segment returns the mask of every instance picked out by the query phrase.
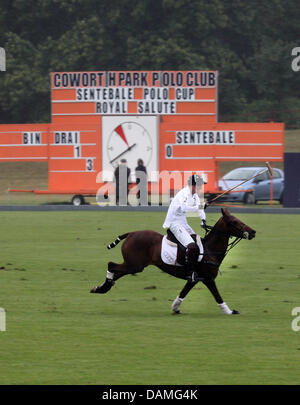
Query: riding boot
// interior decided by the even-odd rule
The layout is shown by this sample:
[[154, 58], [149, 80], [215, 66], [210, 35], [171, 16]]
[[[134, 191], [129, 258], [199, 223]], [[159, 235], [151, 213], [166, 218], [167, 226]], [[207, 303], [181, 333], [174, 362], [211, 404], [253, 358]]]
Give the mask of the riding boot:
[[193, 263], [187, 263], [187, 280], [191, 282], [196, 282], [198, 277], [196, 271], [195, 272], [195, 267]]
[[190, 243], [187, 247], [186, 254], [187, 272], [188, 272], [187, 276], [187, 280], [192, 282], [196, 282], [200, 280], [197, 274], [196, 270], [199, 254], [200, 253], [198, 245], [195, 243]]

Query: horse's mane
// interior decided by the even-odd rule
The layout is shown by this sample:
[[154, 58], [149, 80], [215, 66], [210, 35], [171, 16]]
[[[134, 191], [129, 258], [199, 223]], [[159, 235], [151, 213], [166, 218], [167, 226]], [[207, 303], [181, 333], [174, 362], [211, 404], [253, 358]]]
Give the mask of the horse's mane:
[[223, 216], [221, 216], [217, 221], [215, 224], [205, 236], [203, 239], [204, 242], [207, 242], [212, 236], [220, 227], [220, 224], [225, 222]]

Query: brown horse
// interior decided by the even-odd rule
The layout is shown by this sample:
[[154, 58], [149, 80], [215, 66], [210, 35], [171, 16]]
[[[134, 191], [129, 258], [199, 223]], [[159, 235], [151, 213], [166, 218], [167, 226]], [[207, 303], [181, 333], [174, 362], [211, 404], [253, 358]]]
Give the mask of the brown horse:
[[[202, 281], [212, 294], [223, 313], [228, 314], [240, 314], [235, 310], [231, 310], [223, 300], [219, 293], [214, 280], [217, 276], [219, 267], [228, 251], [242, 239], [251, 239], [255, 237], [256, 231], [245, 224], [231, 214], [228, 209], [222, 209], [222, 216], [202, 241], [204, 248], [204, 257], [197, 265], [196, 271], [199, 278], [195, 281], [188, 280], [178, 297], [174, 301], [172, 305], [172, 309], [174, 313], [180, 313], [179, 308], [183, 300], [192, 288], [196, 285], [198, 281]], [[187, 280], [188, 270], [186, 266], [169, 265], [164, 263], [161, 258], [161, 250], [163, 235], [154, 231], [149, 230], [130, 232], [120, 236], [112, 243], [108, 247], [109, 249], [115, 247], [121, 240], [126, 239], [122, 246], [122, 253], [124, 261], [121, 265], [109, 261], [108, 265], [107, 278], [103, 284], [92, 289], [90, 293], [107, 293], [118, 279], [128, 274], [132, 274], [142, 272], [145, 267], [149, 265], [154, 265], [165, 272], [175, 277]], [[229, 244], [229, 237], [235, 237], [234, 241]]]

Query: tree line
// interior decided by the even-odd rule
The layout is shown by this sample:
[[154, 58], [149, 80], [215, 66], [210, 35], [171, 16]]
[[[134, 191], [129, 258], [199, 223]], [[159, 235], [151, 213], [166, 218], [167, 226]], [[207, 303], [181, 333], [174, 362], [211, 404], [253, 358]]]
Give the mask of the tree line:
[[0, 72], [0, 123], [50, 122], [50, 71], [124, 70], [219, 70], [219, 121], [248, 121], [252, 122], [275, 121], [285, 122], [287, 127], [300, 127], [300, 71], [296, 72], [291, 68], [293, 48], [300, 46], [300, 9], [298, 0], [95, 0], [0, 0], [0, 46], [6, 50], [6, 72]]

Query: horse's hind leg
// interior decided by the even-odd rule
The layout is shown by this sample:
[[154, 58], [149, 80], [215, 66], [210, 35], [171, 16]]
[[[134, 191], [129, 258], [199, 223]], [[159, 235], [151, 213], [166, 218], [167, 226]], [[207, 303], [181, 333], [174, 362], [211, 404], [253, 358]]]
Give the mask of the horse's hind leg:
[[188, 281], [183, 288], [180, 293], [173, 302], [172, 305], [172, 309], [173, 313], [178, 314], [182, 313], [181, 312], [180, 309], [180, 305], [181, 305], [184, 299], [189, 292], [197, 283], [197, 281], [195, 282]]
[[135, 269], [131, 268], [127, 265], [125, 263], [121, 264], [118, 264], [111, 262], [108, 263], [108, 268], [107, 272], [106, 279], [102, 285], [94, 287], [90, 292], [93, 293], [98, 293], [103, 294], [108, 292], [113, 286], [118, 279], [128, 274], [132, 274], [144, 270], [142, 269]]
[[99, 286], [92, 288], [90, 292], [93, 293], [98, 293], [102, 294], [106, 293], [112, 288], [115, 283], [115, 281], [125, 275], [127, 274], [119, 274], [115, 273], [113, 276], [113, 278], [106, 277], [105, 281]]
[[[121, 264], [118, 264], [111, 262], [108, 263], [108, 267], [107, 274], [112, 273], [113, 275], [117, 274], [124, 275], [129, 274], [133, 274], [139, 272], [140, 272], [145, 268], [143, 267], [136, 267], [125, 262]], [[113, 277], [114, 279], [115, 281], [115, 277]]]

